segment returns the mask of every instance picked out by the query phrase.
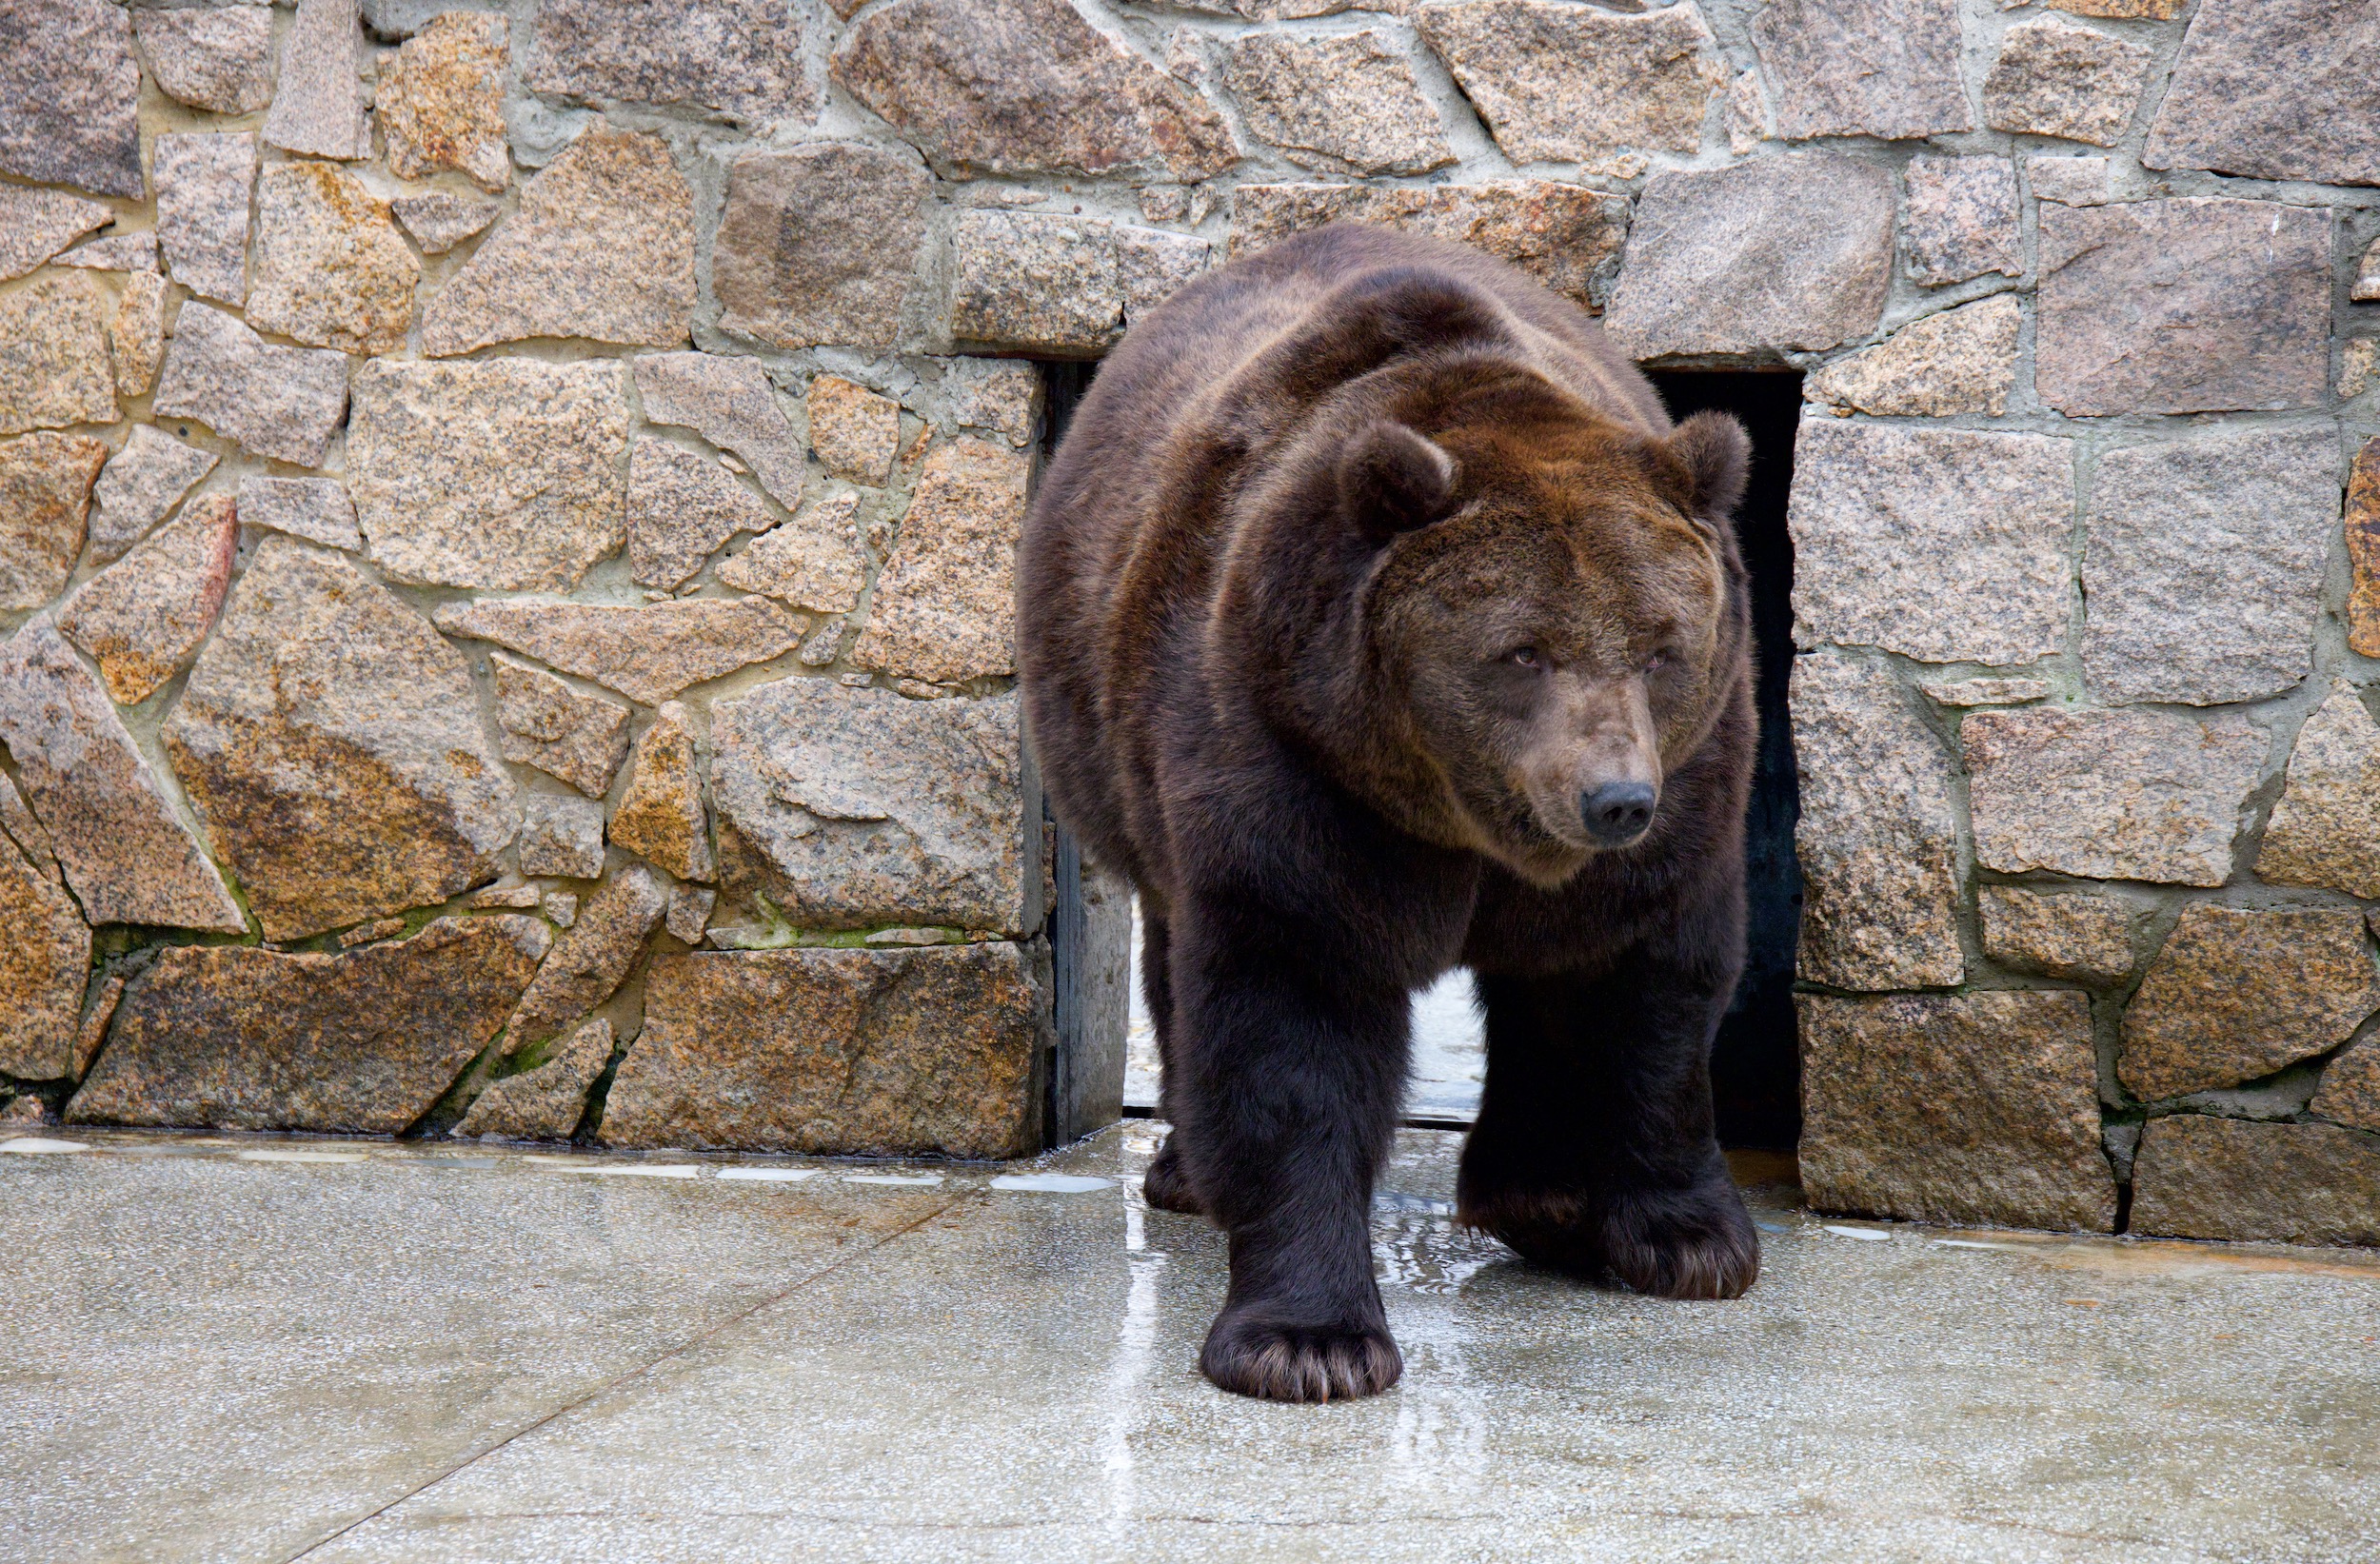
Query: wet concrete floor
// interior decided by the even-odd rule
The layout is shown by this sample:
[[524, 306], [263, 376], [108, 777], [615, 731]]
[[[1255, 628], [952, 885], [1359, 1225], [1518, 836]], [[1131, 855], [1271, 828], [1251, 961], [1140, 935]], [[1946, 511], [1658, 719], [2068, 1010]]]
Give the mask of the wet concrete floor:
[[1408, 1132], [1376, 1215], [1376, 1260], [1408, 1372], [1393, 1393], [1357, 1405], [1280, 1408], [1221, 1396], [1195, 1375], [1195, 1351], [1225, 1280], [1220, 1235], [1140, 1204], [1132, 1180], [1155, 1136], [1135, 1122], [1037, 1163], [1002, 1168], [721, 1158], [548, 1157], [444, 1145], [88, 1134], [0, 1145], [0, 1559], [68, 1560], [1287, 1560], [2368, 1561], [2380, 1557], [2380, 1258], [2352, 1253], [2052, 1237], [1837, 1221], [1795, 1210], [1789, 1186], [1755, 1187], [1767, 1269], [1746, 1299], [1685, 1305], [1589, 1288], [1533, 1269], [1446, 1220], [1457, 1137]]

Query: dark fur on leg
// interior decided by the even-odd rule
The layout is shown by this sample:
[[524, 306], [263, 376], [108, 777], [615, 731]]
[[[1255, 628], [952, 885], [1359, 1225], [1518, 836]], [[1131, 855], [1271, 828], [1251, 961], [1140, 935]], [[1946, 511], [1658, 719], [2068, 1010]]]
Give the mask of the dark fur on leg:
[[1173, 1138], [1169, 1137], [1144, 1173], [1143, 1195], [1146, 1201], [1153, 1208], [1192, 1216], [1205, 1216], [1206, 1209], [1190, 1183]]

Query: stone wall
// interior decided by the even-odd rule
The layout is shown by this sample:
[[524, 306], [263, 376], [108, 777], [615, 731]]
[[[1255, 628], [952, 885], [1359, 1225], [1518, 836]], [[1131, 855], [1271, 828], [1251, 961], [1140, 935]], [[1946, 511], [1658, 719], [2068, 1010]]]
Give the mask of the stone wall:
[[0, 20], [0, 630], [3, 825], [0, 1067], [31, 1111], [94, 1120], [567, 1135], [645, 1144], [1017, 1150], [1037, 1138], [1050, 1026], [1049, 873], [1011, 691], [1011, 556], [1041, 417], [1032, 358], [1094, 357], [1168, 291], [1223, 257], [1338, 218], [1467, 240], [1577, 299], [1647, 363], [1803, 369], [1809, 401], [1794, 482], [1809, 1190], [1825, 1205], [1901, 1216], [2215, 1236], [2380, 1239], [2380, 1044], [2350, 1041], [2380, 1000], [2363, 913], [2380, 891], [2380, 732], [2363, 701], [2380, 648], [2380, 20], [2321, 0], [1733, 0], [1645, 10], [1565, 0], [860, 0], [305, 1], [291, 9], [18, 0]]

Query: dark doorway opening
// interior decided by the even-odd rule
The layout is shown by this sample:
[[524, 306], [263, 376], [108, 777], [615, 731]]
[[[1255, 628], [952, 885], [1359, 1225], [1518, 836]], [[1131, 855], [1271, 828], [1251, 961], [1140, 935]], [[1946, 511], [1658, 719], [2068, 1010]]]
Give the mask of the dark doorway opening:
[[1794, 838], [1799, 803], [1787, 705], [1792, 660], [1792, 548], [1786, 522], [1794, 444], [1801, 407], [1801, 375], [1793, 372], [1651, 371], [1650, 376], [1675, 418], [1712, 408], [1735, 414], [1751, 435], [1754, 451], [1750, 485], [1736, 520], [1738, 540], [1751, 583], [1760, 737], [1747, 826], [1748, 943], [1744, 974], [1716, 1042], [1713, 1072], [1719, 1138], [1727, 1146], [1787, 1150], [1797, 1144], [1800, 1125], [1798, 1045], [1793, 999], [1801, 892]]

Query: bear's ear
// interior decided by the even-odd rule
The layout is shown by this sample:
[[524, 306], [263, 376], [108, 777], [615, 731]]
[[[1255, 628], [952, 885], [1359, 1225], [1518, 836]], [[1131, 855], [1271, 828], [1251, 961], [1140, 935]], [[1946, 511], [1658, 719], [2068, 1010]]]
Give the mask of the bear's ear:
[[1377, 544], [1443, 519], [1455, 506], [1456, 463], [1443, 448], [1402, 423], [1378, 419], [1357, 433], [1342, 450], [1337, 470], [1342, 510], [1364, 535]]
[[1751, 457], [1750, 438], [1739, 421], [1731, 414], [1708, 410], [1694, 414], [1681, 422], [1668, 439], [1669, 450], [1684, 467], [1692, 485], [1686, 507], [1693, 516], [1725, 522], [1730, 521], [1746, 489]]

